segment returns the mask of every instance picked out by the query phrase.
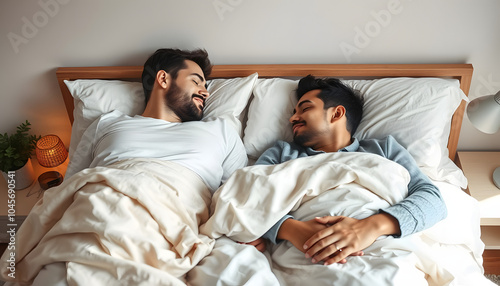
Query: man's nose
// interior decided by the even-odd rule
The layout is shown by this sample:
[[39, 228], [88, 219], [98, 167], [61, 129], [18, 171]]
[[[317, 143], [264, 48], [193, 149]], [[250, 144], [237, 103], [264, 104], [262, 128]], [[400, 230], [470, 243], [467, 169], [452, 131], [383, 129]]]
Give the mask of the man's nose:
[[203, 96], [204, 99], [208, 98], [210, 95], [210, 94], [205, 88], [201, 88], [198, 92], [199, 95]]

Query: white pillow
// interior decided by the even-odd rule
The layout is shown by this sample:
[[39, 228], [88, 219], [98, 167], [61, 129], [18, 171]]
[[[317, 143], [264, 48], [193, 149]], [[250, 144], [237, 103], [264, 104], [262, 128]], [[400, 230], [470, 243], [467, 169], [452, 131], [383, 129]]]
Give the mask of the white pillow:
[[224, 118], [231, 122], [242, 137], [243, 130], [243, 119], [246, 114], [244, 112], [246, 108], [254, 87], [258, 78], [258, 74], [255, 73], [247, 77], [227, 79], [217, 79], [209, 80], [207, 89], [210, 93], [205, 106], [203, 120], [214, 118]]
[[435, 180], [444, 180], [462, 187], [466, 187], [466, 180], [462, 173], [449, 158], [447, 146], [451, 125], [451, 119], [462, 100], [468, 100], [461, 89], [458, 80], [434, 78], [385, 78], [369, 81], [345, 81], [351, 86], [361, 92], [364, 100], [364, 113], [363, 118], [354, 136], [359, 139], [368, 138], [375, 138], [380, 139], [391, 135], [409, 151], [415, 159], [424, 173]]
[[249, 106], [247, 124], [244, 131], [243, 142], [247, 153], [250, 159], [258, 159], [263, 152], [274, 145], [277, 140], [292, 141], [293, 137], [289, 119], [297, 102], [295, 91], [297, 88], [298, 80], [292, 80], [276, 78], [270, 79], [258, 79], [253, 91], [253, 98]]
[[101, 115], [109, 112], [113, 110], [118, 110], [125, 114], [134, 115], [142, 113], [145, 107], [145, 102], [142, 84], [138, 82], [132, 82], [113, 80], [80, 80], [70, 81], [64, 80], [65, 83], [74, 99], [74, 108], [73, 113], [74, 117], [70, 145], [70, 155], [74, 153], [76, 147], [80, 141], [84, 132], [91, 123]]
[[[451, 161], [448, 157], [447, 142], [451, 124], [452, 115], [462, 100], [467, 98], [460, 88], [457, 80], [433, 78], [385, 78], [373, 80], [343, 80], [346, 84], [359, 91], [364, 99], [364, 113], [363, 118], [354, 137], [359, 139], [370, 138], [384, 138], [389, 135], [394, 136], [401, 144], [407, 148], [423, 171], [430, 177], [436, 180], [445, 180], [457, 185], [466, 185], [466, 180], [462, 173]], [[277, 140], [292, 141], [291, 127], [288, 121], [296, 104], [295, 93], [298, 81], [286, 79], [259, 79], [254, 90], [254, 97], [249, 107], [248, 120], [245, 130], [243, 140], [250, 158], [256, 159]]]
[[[78, 80], [70, 81], [64, 80], [65, 83], [74, 99], [74, 118], [70, 146], [70, 160], [71, 160], [83, 133], [92, 122], [97, 119], [100, 115], [114, 110], [118, 110], [125, 114], [133, 116], [142, 113], [145, 107], [145, 102], [143, 89], [141, 82], [132, 82], [116, 80]], [[206, 102], [203, 120], [219, 117], [225, 118], [231, 123], [240, 134], [242, 133], [242, 124], [241, 120], [255, 84], [258, 77], [257, 72], [247, 77], [227, 79], [215, 79], [207, 81], [208, 88], [210, 95]]]

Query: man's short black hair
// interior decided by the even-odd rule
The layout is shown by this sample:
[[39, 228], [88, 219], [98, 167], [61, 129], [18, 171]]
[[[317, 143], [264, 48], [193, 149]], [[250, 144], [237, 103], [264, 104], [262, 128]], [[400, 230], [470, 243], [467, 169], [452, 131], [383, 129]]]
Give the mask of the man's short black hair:
[[353, 135], [356, 131], [362, 118], [363, 112], [363, 105], [361, 97], [350, 87], [342, 83], [339, 79], [333, 78], [315, 78], [312, 74], [300, 79], [296, 93], [298, 100], [306, 93], [313, 90], [321, 90], [317, 97], [323, 101], [325, 110], [331, 107], [335, 107], [339, 105], [344, 106], [346, 110], [347, 126], [347, 130]]
[[172, 79], [177, 79], [178, 71], [187, 67], [185, 61], [190, 60], [199, 65], [203, 72], [206, 79], [210, 75], [212, 68], [211, 62], [209, 60], [207, 51], [203, 49], [199, 49], [190, 51], [177, 49], [168, 49], [158, 49], [155, 53], [151, 55], [145, 63], [142, 75], [142, 83], [145, 95], [146, 104], [149, 100], [156, 76], [159, 70], [163, 70], [171, 75]]

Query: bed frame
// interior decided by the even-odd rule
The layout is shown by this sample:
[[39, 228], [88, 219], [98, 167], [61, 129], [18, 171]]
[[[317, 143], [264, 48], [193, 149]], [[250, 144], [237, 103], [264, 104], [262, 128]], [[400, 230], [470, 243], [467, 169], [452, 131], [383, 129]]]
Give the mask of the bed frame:
[[[220, 78], [243, 77], [258, 72], [259, 76], [264, 78], [279, 77], [302, 77], [309, 74], [319, 77], [333, 77], [355, 79], [368, 79], [388, 77], [434, 77], [459, 79], [460, 87], [467, 96], [469, 93], [473, 69], [472, 64], [319, 64], [275, 65], [214, 65], [210, 78]], [[62, 67], [57, 69], [56, 74], [71, 124], [73, 121], [73, 115], [74, 103], [72, 97], [63, 80], [90, 79], [112, 79], [137, 80], [141, 78], [143, 66], [118, 66], [116, 67]], [[449, 156], [451, 160], [455, 159], [461, 126], [466, 103], [463, 101], [454, 114], [452, 120], [450, 134], [448, 141]]]

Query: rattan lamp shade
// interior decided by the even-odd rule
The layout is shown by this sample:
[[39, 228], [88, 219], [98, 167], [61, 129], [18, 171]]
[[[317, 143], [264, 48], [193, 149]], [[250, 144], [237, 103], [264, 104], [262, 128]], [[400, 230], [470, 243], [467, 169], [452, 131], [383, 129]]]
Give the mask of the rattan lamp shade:
[[38, 140], [36, 146], [36, 156], [38, 161], [41, 166], [46, 167], [53, 167], [57, 166], [61, 164], [67, 159], [68, 153], [62, 141], [58, 136], [54, 135], [47, 135]]

